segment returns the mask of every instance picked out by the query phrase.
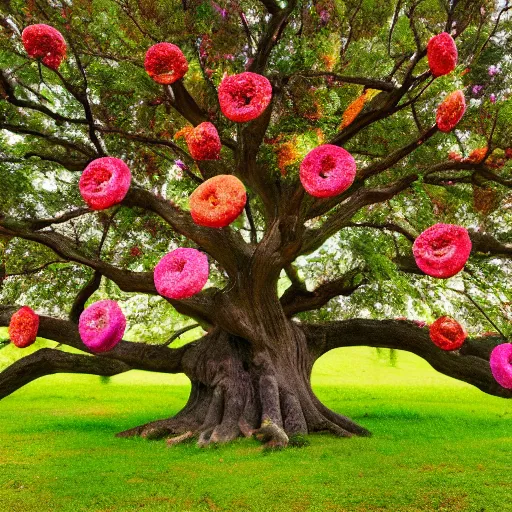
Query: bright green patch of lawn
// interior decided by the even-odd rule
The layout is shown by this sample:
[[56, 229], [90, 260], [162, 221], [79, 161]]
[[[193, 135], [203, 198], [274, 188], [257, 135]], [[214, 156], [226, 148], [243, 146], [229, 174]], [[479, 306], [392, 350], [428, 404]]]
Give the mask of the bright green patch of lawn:
[[134, 372], [112, 378], [108, 384], [93, 376], [50, 376], [33, 383], [0, 402], [0, 511], [114, 511], [135, 510], [164, 511], [319, 511], [391, 511], [449, 511], [502, 512], [512, 511], [512, 405], [507, 401], [486, 395], [469, 386], [440, 375], [417, 357], [400, 352], [397, 367], [391, 367], [370, 348], [335, 350], [320, 360], [315, 368], [313, 382], [318, 396], [330, 407], [357, 420], [374, 432], [371, 439], [336, 439], [327, 435], [311, 435], [311, 447], [264, 454], [256, 441], [245, 440], [217, 448], [199, 449], [193, 444], [167, 448], [164, 442], [114, 438], [115, 432], [176, 412], [186, 401], [189, 388], [185, 376], [163, 376]]

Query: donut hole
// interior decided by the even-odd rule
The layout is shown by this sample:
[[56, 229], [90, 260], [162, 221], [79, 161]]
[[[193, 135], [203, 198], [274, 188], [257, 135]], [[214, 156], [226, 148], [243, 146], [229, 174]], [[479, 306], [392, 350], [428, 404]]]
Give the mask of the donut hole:
[[255, 94], [252, 88], [247, 89], [240, 89], [236, 90], [231, 93], [231, 98], [236, 109], [237, 108], [242, 108], [250, 105], [254, 98]]
[[220, 201], [216, 195], [214, 194], [210, 194], [207, 199], [207, 201], [210, 205], [214, 207], [219, 205]]
[[105, 328], [108, 322], [107, 321], [106, 311], [97, 310], [89, 320], [88, 322], [88, 326], [92, 329], [97, 329], [99, 330]]
[[101, 168], [96, 171], [93, 175], [92, 184], [91, 182], [92, 188], [91, 186], [93, 192], [99, 192], [103, 191], [112, 177], [113, 173], [109, 170], [105, 168]]
[[179, 273], [183, 272], [187, 262], [183, 259], [177, 259], [173, 261], [172, 261], [170, 265], [169, 270], [174, 273]]
[[458, 336], [460, 329], [458, 325], [451, 322], [446, 322], [444, 323], [443, 323], [440, 329], [440, 334], [449, 341], [452, 342], [456, 340]]
[[436, 239], [432, 241], [431, 246], [432, 253], [435, 257], [440, 258], [446, 255], [451, 251], [452, 247], [451, 241], [446, 239], [440, 238], [441, 239]]
[[321, 159], [321, 168], [319, 174], [320, 177], [324, 179], [329, 178], [332, 171], [336, 166], [336, 159], [331, 155], [327, 155]]

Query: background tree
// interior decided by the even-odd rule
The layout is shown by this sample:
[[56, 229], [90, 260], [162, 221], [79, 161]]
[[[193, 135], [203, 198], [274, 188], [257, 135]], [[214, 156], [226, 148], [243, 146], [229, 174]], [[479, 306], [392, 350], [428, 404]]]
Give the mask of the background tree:
[[[294, 436], [325, 429], [339, 436], [368, 435], [366, 429], [321, 405], [310, 387], [310, 373], [317, 358], [334, 348], [360, 345], [411, 351], [427, 360], [436, 370], [508, 399], [512, 392], [496, 383], [489, 369], [489, 353], [511, 333], [511, 196], [509, 68], [511, 41], [508, 1], [439, 0], [380, 2], [365, 0], [239, 2], [115, 0], [51, 2], [13, 0], [2, 4], [0, 95], [0, 177], [1, 325], [8, 325], [17, 304], [28, 304], [41, 313], [39, 335], [59, 344], [28, 350], [0, 374], [0, 398], [41, 376], [58, 372], [89, 373], [108, 376], [134, 369], [169, 373], [184, 372], [192, 382], [191, 398], [180, 414], [123, 432], [122, 436], [170, 437], [170, 444], [196, 435], [202, 445], [257, 433], [269, 444], [285, 445]], [[468, 227], [474, 248], [465, 270], [450, 280], [436, 280], [423, 274], [412, 259], [411, 244], [419, 233], [438, 221]], [[353, 186], [338, 196], [320, 200], [306, 194], [298, 178], [298, 165], [310, 150], [325, 142], [344, 147], [356, 158], [358, 172]], [[218, 174], [234, 174], [249, 190], [245, 212], [229, 227], [214, 229], [195, 225], [188, 211], [188, 197], [202, 181]], [[152, 271], [159, 258], [177, 246], [194, 246], [208, 254], [211, 268], [209, 286], [189, 299], [167, 300], [156, 294]], [[133, 172], [132, 186], [120, 205], [98, 213], [85, 208], [77, 187], [80, 174], [90, 161], [106, 155], [122, 158]], [[216, 91], [224, 76], [247, 70], [267, 76], [273, 87], [272, 104], [253, 122], [234, 124], [220, 113]], [[86, 304], [105, 297], [118, 299], [128, 318], [127, 339], [107, 353], [91, 355], [78, 334], [77, 321]], [[56, 71], [28, 57], [21, 43], [22, 28], [39, 22], [61, 31], [68, 46], [68, 57]], [[144, 55], [149, 47], [164, 40], [180, 46], [190, 65], [184, 78], [167, 87], [156, 84], [144, 71]], [[173, 138], [182, 128], [210, 120], [219, 130], [223, 149], [219, 161], [193, 161], [182, 140]], [[425, 58], [428, 39], [444, 31], [453, 33], [459, 52], [458, 66], [451, 74], [434, 79]], [[456, 317], [471, 333], [459, 352], [444, 352], [434, 345], [422, 323], [446, 314]], [[435, 110], [445, 94], [463, 88], [469, 108], [456, 129], [448, 134], [437, 131]], [[182, 331], [198, 324], [207, 333], [178, 348], [168, 347]]]

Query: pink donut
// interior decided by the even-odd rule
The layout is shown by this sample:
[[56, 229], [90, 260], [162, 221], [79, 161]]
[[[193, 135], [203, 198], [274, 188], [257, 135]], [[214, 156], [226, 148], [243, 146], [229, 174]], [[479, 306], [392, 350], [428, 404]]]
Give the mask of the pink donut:
[[171, 43], [163, 42], [151, 46], [147, 51], [144, 64], [145, 69], [149, 76], [156, 82], [162, 84], [171, 84], [182, 78], [188, 70], [188, 62], [179, 47]]
[[126, 319], [121, 309], [116, 301], [106, 299], [94, 303], [84, 310], [80, 316], [78, 328], [80, 336], [84, 344], [93, 352], [104, 352], [110, 350], [121, 341], [126, 328]]
[[66, 57], [66, 43], [61, 33], [55, 28], [45, 24], [34, 24], [25, 28], [22, 33], [22, 43], [28, 55], [32, 58], [41, 59], [42, 63], [48, 67], [55, 70], [59, 67], [61, 63]]
[[222, 81], [218, 89], [218, 97], [221, 110], [224, 115], [229, 119], [236, 122], [246, 122], [255, 119], [261, 115], [270, 103], [272, 96], [272, 88], [271, 84], [267, 78], [256, 73], [248, 72], [244, 72], [240, 74], [228, 76]]
[[454, 40], [448, 33], [444, 32], [430, 38], [427, 47], [427, 53], [428, 63], [433, 76], [437, 77], [448, 74], [456, 68], [458, 57], [458, 51]]
[[96, 210], [102, 210], [110, 207], [122, 201], [126, 195], [129, 189], [131, 181], [131, 172], [127, 165], [120, 159], [111, 157], [102, 157], [93, 161], [86, 167], [81, 176], [79, 183], [79, 187], [82, 197], [91, 209]]
[[310, 195], [317, 197], [329, 197], [338, 195], [350, 187], [354, 180], [356, 175], [356, 164], [354, 159], [351, 154], [344, 149], [334, 145], [326, 144], [317, 147], [308, 153], [300, 165], [300, 179], [303, 186]]
[[426, 274], [438, 278], [448, 278], [453, 276], [463, 269], [470, 255], [472, 244], [467, 231], [464, 227], [448, 224], [435, 224], [427, 229], [418, 236], [413, 245], [413, 253], [417, 266]]
[[170, 299], [182, 299], [190, 297], [201, 291], [208, 280], [209, 272], [208, 258], [204, 253], [192, 248], [179, 248], [172, 251], [163, 257], [156, 266], [154, 270], [154, 280], [155, 286], [159, 294]]
[[512, 343], [504, 343], [495, 347], [492, 352], [490, 358], [490, 365], [492, 374], [495, 379], [503, 388], [512, 389]]

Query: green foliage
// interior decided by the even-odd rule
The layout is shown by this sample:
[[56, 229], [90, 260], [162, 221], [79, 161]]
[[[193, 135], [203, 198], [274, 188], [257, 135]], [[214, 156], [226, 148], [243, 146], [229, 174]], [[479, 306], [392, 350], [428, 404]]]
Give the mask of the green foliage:
[[[11, 0], [5, 8], [11, 22], [0, 27], [0, 67], [10, 78], [16, 97], [43, 105], [61, 116], [83, 119], [84, 107], [65, 86], [57, 74], [26, 57], [17, 32], [30, 23], [43, 22], [56, 26], [69, 42], [68, 57], [59, 70], [71, 87], [82, 88], [83, 80], [74, 52], [79, 53], [88, 81], [87, 91], [94, 119], [101, 127], [168, 142], [188, 123], [172, 108], [168, 92], [151, 80], [142, 66], [147, 48], [158, 41], [171, 41], [181, 47], [191, 65], [183, 83], [223, 136], [237, 139], [237, 128], [220, 114], [215, 91], [224, 75], [244, 71], [270, 21], [261, 2], [215, 3], [204, 1], [178, 1], [156, 2], [148, 0], [79, 0], [58, 5]], [[434, 124], [437, 105], [451, 91], [464, 88], [469, 107], [460, 125], [450, 134], [438, 133], [389, 170], [367, 180], [367, 186], [380, 187], [416, 172], [420, 178], [407, 190], [388, 201], [361, 209], [352, 222], [395, 223], [415, 235], [436, 222], [455, 223], [494, 234], [499, 240], [509, 244], [512, 215], [510, 189], [462, 170], [445, 176], [466, 181], [452, 186], [425, 183], [430, 166], [445, 161], [451, 151], [466, 157], [475, 149], [484, 147], [493, 128], [495, 153], [502, 161], [511, 139], [512, 101], [508, 98], [512, 65], [508, 56], [512, 52], [511, 21], [503, 15], [497, 37], [492, 37], [499, 5], [491, 1], [459, 0], [453, 15], [458, 31], [459, 64], [453, 74], [435, 79], [422, 93], [414, 111], [406, 107], [360, 131], [345, 144], [361, 169], [391, 154]], [[336, 74], [401, 82], [416, 44], [408, 12], [414, 6], [416, 34], [424, 45], [431, 36], [446, 29], [446, 11], [439, 0], [403, 1], [395, 19], [396, 2], [373, 0], [323, 0], [313, 3], [299, 2], [282, 31], [280, 43], [273, 49], [265, 72], [275, 84], [273, 115], [257, 158], [258, 165], [283, 187], [297, 185], [299, 164], [310, 149], [328, 141], [338, 132], [344, 111], [364, 91], [364, 86], [309, 74], [329, 72]], [[300, 257], [295, 264], [310, 290], [356, 267], [365, 283], [349, 297], [335, 298], [319, 311], [302, 314], [303, 319], [400, 316], [430, 320], [447, 310], [467, 315], [466, 325], [475, 331], [489, 331], [489, 323], [455, 287], [476, 297], [490, 317], [505, 332], [510, 332], [510, 262], [473, 255], [470, 272], [446, 283], [403, 273], [396, 261], [411, 252], [410, 241], [396, 233], [368, 228], [344, 228], [313, 254]], [[93, 155], [87, 125], [55, 121], [42, 112], [0, 101], [0, 123], [43, 133], [44, 137], [8, 130], [0, 130], [0, 215], [18, 219], [51, 217], [83, 205], [77, 186], [80, 172]], [[127, 270], [149, 273], [161, 256], [174, 247], [191, 245], [156, 216], [137, 209], [122, 208], [100, 213], [92, 213], [54, 228], [74, 240], [81, 251]], [[9, 276], [0, 284], [0, 303], [30, 304], [42, 312], [65, 317], [76, 294], [92, 273], [76, 263], [64, 262], [43, 246], [14, 239], [1, 239], [1, 268]], [[165, 144], [147, 144], [112, 133], [102, 135], [107, 154], [125, 159], [132, 171], [134, 182], [187, 209], [189, 195], [198, 184], [176, 166], [175, 160], [183, 155]], [[115, 296], [129, 315], [130, 336], [140, 341], [160, 343], [189, 321], [176, 313], [164, 299], [123, 293], [106, 279], [92, 299]], [[253, 212], [260, 237], [266, 228], [261, 201], [251, 192]], [[224, 147], [221, 159], [227, 173], [236, 168], [236, 157]], [[223, 288], [225, 274], [212, 262], [211, 284]], [[363, 114], [385, 101], [388, 93], [380, 92], [364, 105]], [[512, 180], [512, 165], [509, 160], [495, 171], [504, 180]], [[293, 157], [283, 165], [281, 151], [285, 143], [292, 147]], [[247, 238], [248, 223], [243, 216], [233, 225]], [[115, 212], [100, 254], [98, 250], [108, 219]], [[308, 222], [310, 227], [317, 227], [335, 211]], [[419, 76], [428, 68], [423, 58], [413, 73]], [[489, 76], [490, 65], [500, 67], [499, 75]], [[407, 102], [418, 92], [416, 88], [400, 101]], [[284, 277], [278, 285], [281, 294], [288, 282]], [[476, 84], [484, 87], [478, 95], [471, 92]], [[407, 64], [394, 68], [403, 56]], [[491, 93], [498, 97], [495, 106], [490, 101]], [[191, 161], [190, 172], [200, 174]], [[175, 143], [185, 151], [183, 140]], [[14, 276], [42, 267], [40, 271]]]

